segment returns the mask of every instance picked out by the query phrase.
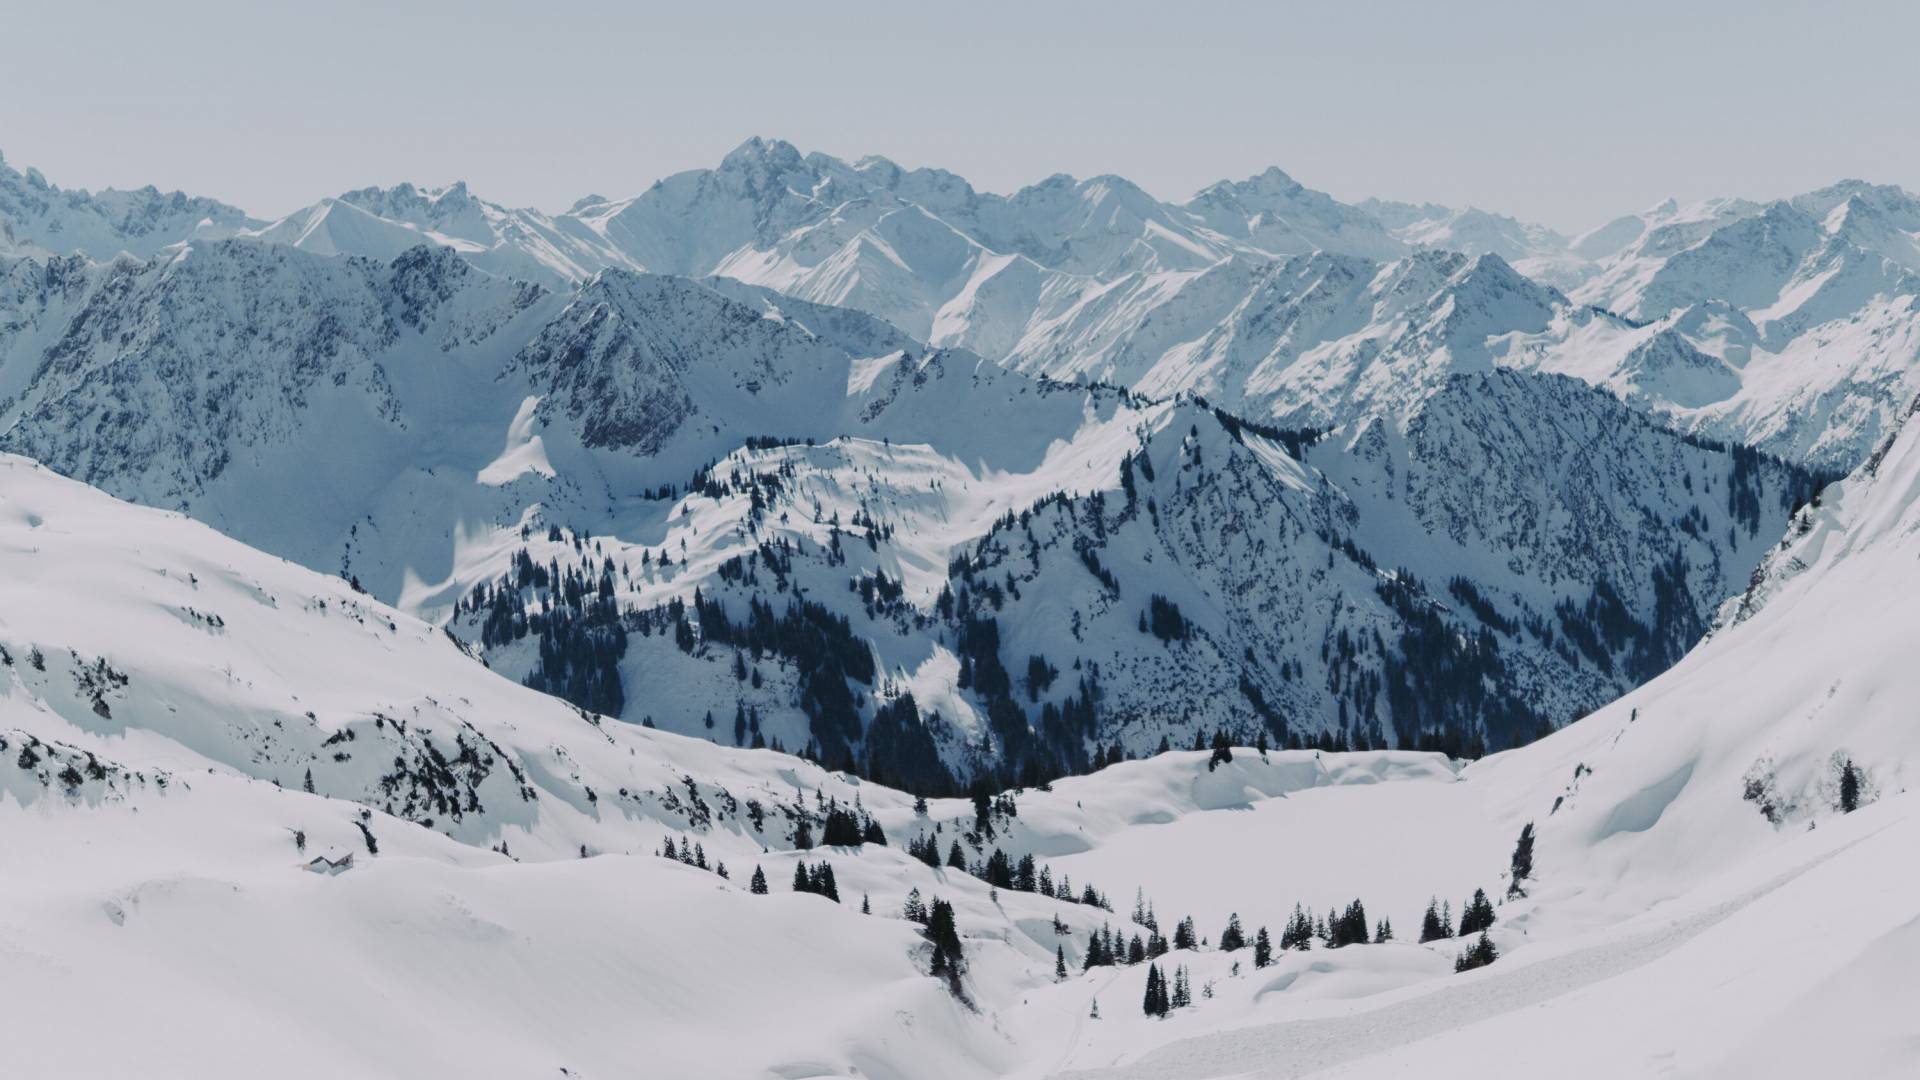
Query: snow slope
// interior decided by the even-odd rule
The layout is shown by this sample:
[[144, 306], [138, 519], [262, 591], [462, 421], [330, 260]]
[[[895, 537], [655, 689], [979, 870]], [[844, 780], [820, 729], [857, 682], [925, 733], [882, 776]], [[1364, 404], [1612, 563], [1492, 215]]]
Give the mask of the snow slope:
[[[1915, 505], [1920, 505], [1920, 432], [1909, 423], [1861, 471], [1802, 512], [1746, 595], [1730, 602], [1714, 635], [1669, 672], [1602, 711], [1538, 743], [1464, 768], [1454, 802], [1501, 808], [1488, 818], [1511, 827], [1525, 818], [1538, 826], [1535, 877], [1501, 907], [1493, 936], [1506, 955], [1487, 971], [1411, 985], [1338, 1003], [1248, 1004], [1203, 1005], [1160, 1042], [1088, 1044], [1070, 1060], [1073, 1076], [1381, 1076], [1406, 1074], [1788, 1076], [1811, 1069], [1869, 1076], [1903, 1076], [1914, 1068], [1919, 996], [1900, 970], [1912, 958], [1920, 908], [1909, 857], [1920, 819], [1910, 780], [1916, 741], [1903, 705], [1916, 691], [1906, 653], [1918, 632], [1898, 585], [1912, 574]], [[1842, 813], [1842, 765], [1858, 768], [1859, 812]]]
[[[1890, 582], [1912, 565], [1920, 432], [1907, 432], [1869, 470], [1823, 497], [1706, 645], [1644, 689], [1534, 745], [1465, 766], [1431, 754], [1285, 752], [1171, 753], [1014, 794], [982, 824], [967, 800], [914, 800], [771, 751], [739, 751], [589, 716], [487, 671], [441, 632], [323, 577], [241, 546], [182, 516], [124, 505], [14, 457], [0, 460], [0, 739], [0, 848], [15, 871], [0, 882], [1, 1002], [40, 1035], [14, 1050], [23, 1069], [67, 1075], [414, 1075], [423, 1072], [816, 1076], [1161, 1076], [1478, 1074], [1611, 1076], [1669, 1067], [1687, 1075], [1788, 1075], [1817, 1051], [1861, 1076], [1898, 1075], [1912, 1066], [1914, 996], [1902, 972], [1920, 902], [1911, 887], [1907, 619]], [[1109, 921], [1124, 927], [1135, 887], [1164, 927], [1189, 914], [1211, 943], [1229, 915], [1275, 930], [1297, 901], [1317, 910], [1358, 896], [1399, 930], [1395, 943], [1285, 953], [1268, 969], [1209, 945], [1162, 958], [1191, 968], [1196, 1004], [1160, 1021], [1140, 1015], [1140, 967], [1081, 967], [1088, 932]], [[1539, 829], [1534, 876], [1498, 907], [1492, 968], [1453, 975], [1455, 941], [1411, 942], [1426, 896], [1503, 895], [1512, 839], [1528, 820]], [[1106, 892], [1114, 914], [922, 865], [899, 847], [936, 829], [975, 865], [996, 847]], [[926, 944], [899, 912], [909, 888], [954, 902], [969, 961], [964, 1005], [925, 973]], [[821, 825], [827, 798], [871, 814], [893, 845], [791, 852], [795, 824]], [[833, 864], [843, 904], [786, 890], [797, 857]], [[1866, 770], [1859, 813], [1836, 810], [1835, 750]], [[665, 839], [696, 840], [727, 878], [653, 855]], [[309, 873], [307, 859], [351, 856], [343, 873]], [[753, 865], [767, 870], [773, 896], [744, 889]], [[1758, 779], [1775, 820], [1744, 796]], [[209, 1035], [206, 1015], [238, 1019]]]

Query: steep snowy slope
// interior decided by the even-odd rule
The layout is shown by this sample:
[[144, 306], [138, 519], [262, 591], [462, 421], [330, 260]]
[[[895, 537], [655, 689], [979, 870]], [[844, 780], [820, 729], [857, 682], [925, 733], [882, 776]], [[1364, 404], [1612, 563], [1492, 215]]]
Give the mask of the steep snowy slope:
[[1521, 276], [1497, 256], [1470, 257], [1451, 253], [1423, 252], [1386, 264], [1322, 253], [1297, 257], [1280, 264], [1225, 263], [1197, 275], [1128, 280], [1041, 322], [1016, 348], [1011, 366], [1057, 378], [1098, 379], [1157, 393], [1196, 391], [1237, 412], [1295, 427], [1327, 427], [1382, 415], [1400, 415], [1455, 371], [1484, 371], [1507, 346], [1507, 338], [1545, 332], [1565, 303], [1557, 294]]

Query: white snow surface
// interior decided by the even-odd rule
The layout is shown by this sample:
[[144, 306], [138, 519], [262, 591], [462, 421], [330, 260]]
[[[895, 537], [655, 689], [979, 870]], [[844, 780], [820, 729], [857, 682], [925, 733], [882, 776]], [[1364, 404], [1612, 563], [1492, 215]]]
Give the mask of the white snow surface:
[[[1770, 561], [1752, 593], [1674, 670], [1614, 705], [1520, 751], [1461, 767], [1434, 754], [1236, 752], [1211, 770], [1204, 752], [1176, 752], [1018, 794], [979, 849], [964, 838], [974, 810], [964, 800], [934, 800], [923, 819], [906, 796], [771, 752], [730, 749], [586, 715], [488, 672], [438, 630], [175, 514], [127, 506], [17, 458], [0, 461], [0, 1005], [37, 1037], [12, 1048], [15, 1066], [34, 1075], [364, 1075], [559, 1073], [742, 1076], [1796, 1075], [1810, 1060], [1895, 1077], [1911, 1070], [1916, 1033], [1909, 642], [1919, 630], [1893, 582], [1912, 571], [1920, 431], [1908, 431], [1862, 475], [1829, 492]], [[1284, 954], [1272, 969], [1210, 947], [1168, 955], [1192, 970], [1196, 1004], [1163, 1021], [1140, 1015], [1138, 967], [1078, 973], [1086, 932], [1107, 919], [1122, 926], [1137, 887], [1166, 926], [1190, 913], [1216, 942], [1226, 915], [1276, 930], [1295, 902], [1327, 908], [1357, 896], [1399, 931], [1399, 941]], [[1503, 957], [1492, 968], [1455, 976], [1454, 943], [1411, 940], [1427, 896], [1460, 901], [1476, 886], [1502, 897], [1508, 851], [1523, 822], [1540, 833], [1528, 895], [1503, 900], [1492, 935]], [[964, 873], [926, 868], [899, 849], [935, 824], [976, 857], [992, 846], [1038, 857], [1055, 874], [1098, 886], [1119, 914], [988, 888]], [[787, 811], [859, 801], [894, 846], [816, 850], [837, 873], [841, 905], [787, 891], [794, 858]], [[909, 888], [954, 901], [969, 960], [967, 1005], [923, 973], [925, 945], [896, 915]], [[1865, 806], [1852, 816], [1836, 810], [1836, 753], [1866, 770]], [[664, 838], [695, 839], [729, 878], [657, 858]], [[335, 875], [306, 873], [308, 858], [355, 856]], [[1776, 821], [1742, 795], [1763, 780]], [[745, 890], [752, 866], [766, 869], [773, 895]], [[1054, 945], [1074, 974], [1053, 980]]]

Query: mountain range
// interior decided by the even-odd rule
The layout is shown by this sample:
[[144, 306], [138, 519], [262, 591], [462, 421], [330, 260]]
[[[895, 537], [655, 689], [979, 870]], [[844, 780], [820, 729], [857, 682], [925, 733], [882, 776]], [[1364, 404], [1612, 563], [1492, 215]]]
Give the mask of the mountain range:
[[1914, 1067], [1916, 927], [1910, 607], [1920, 470], [1915, 410], [1920, 201], [1857, 181], [1778, 201], [1663, 205], [1572, 238], [1474, 208], [1332, 199], [1274, 170], [1167, 204], [1118, 177], [1055, 178], [1001, 197], [945, 172], [831, 158], [754, 138], [718, 165], [552, 214], [488, 204], [462, 186], [362, 188], [274, 221], [181, 193], [67, 191], [0, 163], [0, 863], [0, 1010], [18, 1022], [7, 1060], [29, 1075], [1009, 1077], [1907, 1075]]

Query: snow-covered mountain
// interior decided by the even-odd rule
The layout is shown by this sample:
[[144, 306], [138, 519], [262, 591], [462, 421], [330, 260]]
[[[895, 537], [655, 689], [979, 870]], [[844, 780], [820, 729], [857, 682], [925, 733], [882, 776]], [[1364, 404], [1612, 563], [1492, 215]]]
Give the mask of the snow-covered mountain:
[[[1194, 387], [1285, 424], [1310, 413], [1348, 423], [1380, 412], [1354, 380], [1353, 355], [1412, 350], [1428, 371], [1449, 366], [1448, 351], [1575, 375], [1684, 430], [1837, 472], [1857, 465], [1915, 390], [1914, 268], [1920, 261], [1920, 202], [1899, 189], [1851, 182], [1768, 204], [1726, 198], [1685, 207], [1669, 202], [1572, 238], [1481, 209], [1367, 200], [1351, 206], [1304, 187], [1277, 169], [1209, 187], [1182, 204], [1159, 201], [1121, 177], [1054, 177], [1005, 196], [977, 191], [957, 175], [869, 158], [851, 162], [755, 137], [710, 168], [677, 174], [628, 199], [587, 196], [560, 214], [506, 207], [479, 199], [464, 186], [369, 188], [340, 195], [269, 224], [208, 200], [152, 193], [64, 193], [0, 165], [0, 244], [15, 251], [149, 256], [184, 240], [241, 234], [322, 254], [356, 254], [389, 261], [423, 241], [449, 247], [478, 268], [566, 293], [606, 269], [737, 280], [809, 302], [862, 311], [891, 323], [910, 338], [1058, 377], [1104, 376], [1153, 394]], [[1492, 258], [1549, 290], [1539, 298], [1481, 313], [1471, 342], [1403, 336], [1449, 303], [1448, 254]], [[1328, 258], [1350, 275], [1379, 275], [1374, 293], [1351, 295], [1353, 283], [1317, 282]], [[1330, 386], [1338, 402], [1304, 405], [1299, 391]], [[1292, 301], [1328, 309], [1325, 326], [1290, 310]], [[1293, 296], [1313, 284], [1335, 292], [1314, 299]]]
[[[1117, 746], [1139, 754], [1215, 731], [1384, 745], [1505, 746], [1591, 710], [1665, 668], [1700, 634], [1714, 605], [1741, 586], [1812, 480], [1792, 467], [1683, 439], [1572, 380], [1459, 362], [1399, 388], [1392, 413], [1309, 432], [1252, 425], [1196, 401], [1035, 379], [954, 350], [929, 349], [877, 318], [744, 285], [609, 270], [565, 294], [479, 272], [450, 250], [423, 244], [386, 263], [236, 240], [194, 244], [145, 263], [20, 260], [9, 265], [0, 444], [127, 498], [187, 512], [245, 541], [363, 586], [482, 645], [502, 671], [609, 714], [736, 744], [762, 739], [938, 791], [983, 770], [1078, 771]], [[1432, 281], [1493, 275], [1517, 296], [1546, 295], [1497, 261], [1421, 254], [1403, 267]], [[1453, 301], [1419, 333], [1468, 335], [1485, 320]], [[849, 687], [827, 693], [817, 674], [821, 650], [843, 653]], [[817, 623], [807, 636], [752, 627], [759, 612]], [[1458, 704], [1436, 710], [1425, 698], [1441, 684], [1465, 688]], [[1389, 387], [1396, 376], [1378, 359], [1356, 386]]]
[[237, 208], [203, 197], [189, 196], [180, 192], [163, 193], [150, 186], [131, 191], [108, 189], [96, 193], [54, 186], [35, 168], [17, 171], [0, 158], [0, 254], [81, 254], [106, 261], [123, 252], [144, 258], [187, 239], [211, 239], [233, 235], [260, 225]]

